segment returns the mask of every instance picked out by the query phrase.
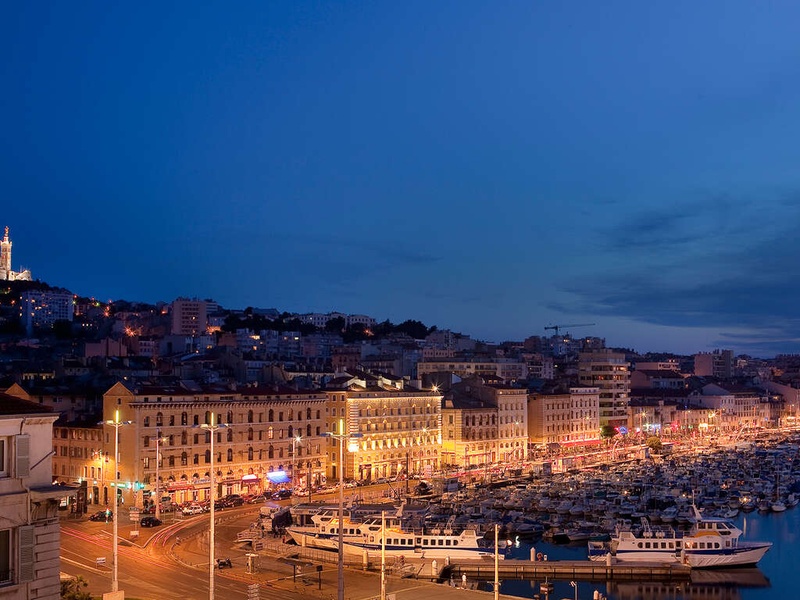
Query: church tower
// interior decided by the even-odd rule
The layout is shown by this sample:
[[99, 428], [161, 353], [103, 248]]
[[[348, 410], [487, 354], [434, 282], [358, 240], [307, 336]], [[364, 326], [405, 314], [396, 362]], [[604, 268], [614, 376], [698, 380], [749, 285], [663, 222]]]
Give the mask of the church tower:
[[12, 244], [9, 238], [9, 227], [6, 225], [3, 239], [0, 243], [0, 279], [4, 280], [11, 278], [11, 254]]

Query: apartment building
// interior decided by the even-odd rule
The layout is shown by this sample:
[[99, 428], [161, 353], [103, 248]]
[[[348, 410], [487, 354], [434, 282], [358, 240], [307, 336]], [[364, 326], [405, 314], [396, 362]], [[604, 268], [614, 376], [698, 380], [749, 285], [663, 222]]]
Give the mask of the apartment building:
[[557, 444], [561, 445], [580, 444], [594, 444], [600, 441], [600, 411], [601, 389], [596, 387], [572, 387], [568, 393], [546, 394], [531, 394], [529, 398], [528, 411], [529, 425], [528, 430], [531, 444], [538, 445]]
[[[220, 425], [214, 433], [214, 460], [218, 495], [259, 492], [294, 478], [296, 487], [320, 483], [325, 473], [323, 441], [320, 437], [326, 425], [326, 395], [318, 391], [305, 391], [279, 386], [247, 386], [243, 387], [182, 385], [129, 387], [118, 382], [103, 395], [103, 454], [114, 456], [115, 427], [107, 421], [126, 422], [119, 429], [118, 492], [126, 502], [139, 506], [156, 492], [156, 447], [158, 439], [160, 459], [158, 466], [159, 490], [177, 502], [209, 498], [211, 431], [202, 427], [213, 422]], [[114, 478], [106, 477], [106, 486], [114, 487]]]
[[59, 504], [62, 498], [75, 491], [70, 488], [52, 485], [52, 426], [58, 416], [44, 407], [0, 392], [0, 496], [2, 500], [2, 522], [0, 526], [0, 599], [58, 599], [60, 587], [59, 548], [60, 544]]
[[578, 372], [579, 384], [584, 387], [599, 388], [599, 397], [600, 425], [609, 425], [613, 427], [626, 426], [627, 422], [630, 382], [629, 364], [626, 359], [624, 354], [607, 349], [597, 349], [590, 352], [580, 352], [578, 363]]
[[187, 336], [198, 336], [206, 332], [207, 324], [207, 302], [204, 300], [179, 298], [172, 302], [170, 310], [171, 314], [171, 332], [174, 335]]
[[441, 394], [434, 390], [424, 390], [413, 387], [401, 378], [355, 371], [335, 378], [324, 389], [327, 399], [327, 431], [334, 433], [358, 434], [362, 437], [352, 439], [358, 450], [350, 452], [347, 445], [343, 454], [344, 464], [339, 464], [339, 438], [329, 438], [327, 448], [328, 477], [334, 481], [338, 480], [342, 468], [344, 478], [364, 481], [410, 473], [426, 474], [439, 469], [441, 441]]

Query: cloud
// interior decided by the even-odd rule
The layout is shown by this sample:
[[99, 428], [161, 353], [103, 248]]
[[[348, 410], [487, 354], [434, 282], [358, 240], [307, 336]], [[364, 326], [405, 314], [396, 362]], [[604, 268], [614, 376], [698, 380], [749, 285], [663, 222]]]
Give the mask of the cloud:
[[711, 327], [752, 333], [724, 338], [744, 346], [749, 343], [782, 347], [800, 336], [800, 314], [797, 310], [797, 301], [800, 296], [800, 280], [795, 275], [797, 261], [800, 257], [800, 239], [795, 234], [800, 218], [796, 191], [757, 200], [721, 194], [708, 195], [700, 202], [682, 202], [671, 208], [644, 209], [631, 214], [618, 224], [601, 232], [600, 253], [585, 272], [560, 286], [572, 300], [550, 305], [554, 309], [575, 314], [619, 316], [650, 324], [678, 327]]

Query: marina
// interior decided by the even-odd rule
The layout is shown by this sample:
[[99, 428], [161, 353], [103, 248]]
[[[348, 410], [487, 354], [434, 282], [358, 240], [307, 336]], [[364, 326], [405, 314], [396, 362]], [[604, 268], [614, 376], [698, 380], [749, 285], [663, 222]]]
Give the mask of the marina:
[[[458, 493], [434, 495], [425, 502], [412, 503], [417, 535], [425, 531], [435, 552], [415, 547], [410, 553], [394, 548], [390, 531], [416, 533], [402, 518], [403, 497], [396, 505], [398, 513], [382, 511], [388, 522], [384, 539], [387, 560], [394, 564], [402, 555], [425, 562], [428, 573], [444, 583], [465, 578], [477, 589], [489, 589], [494, 578], [494, 525], [500, 529], [498, 572], [502, 594], [529, 597], [541, 582], [550, 581], [557, 588], [566, 581], [582, 582], [610, 598], [659, 597], [657, 589], [663, 588], [664, 598], [694, 598], [693, 589], [702, 587], [703, 597], [744, 599], [758, 598], [758, 590], [773, 589], [780, 580], [769, 571], [785, 558], [784, 529], [775, 526], [777, 520], [797, 522], [795, 507], [798, 490], [797, 439], [783, 435], [775, 435], [724, 446], [710, 444], [676, 451], [668, 456], [637, 458], [547, 474], [530, 474], [505, 481], [495, 480], [486, 485], [462, 486]], [[355, 524], [352, 533], [362, 539], [347, 538], [348, 565], [380, 569], [381, 519], [373, 513]], [[715, 548], [698, 546], [702, 543], [726, 545], [756, 551], [756, 555], [732, 564], [760, 565], [768, 574], [758, 568], [719, 569], [726, 563], [706, 564], [693, 557], [687, 542], [707, 552]], [[671, 540], [675, 546], [669, 556], [643, 561], [619, 556], [619, 541], [625, 537], [644, 544]], [[475, 532], [482, 549], [483, 560], [469, 560], [445, 545], [448, 536], [466, 530]], [[590, 548], [611, 548], [616, 540], [616, 553], [592, 559]], [[336, 517], [328, 515], [328, 525], [337, 528]], [[648, 586], [648, 596], [636, 591], [637, 587]], [[372, 547], [363, 543], [370, 532]], [[428, 570], [438, 563], [436, 574]]]

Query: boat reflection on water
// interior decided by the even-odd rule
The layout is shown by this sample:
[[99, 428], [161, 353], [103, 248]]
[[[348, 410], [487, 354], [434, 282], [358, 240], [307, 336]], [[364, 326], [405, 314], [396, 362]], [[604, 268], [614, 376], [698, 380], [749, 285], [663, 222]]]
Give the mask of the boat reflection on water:
[[639, 582], [609, 582], [607, 586], [609, 599], [617, 600], [741, 600], [741, 588], [762, 588], [771, 586], [769, 580], [758, 568], [742, 568], [727, 570], [702, 570], [692, 571], [690, 583]]

